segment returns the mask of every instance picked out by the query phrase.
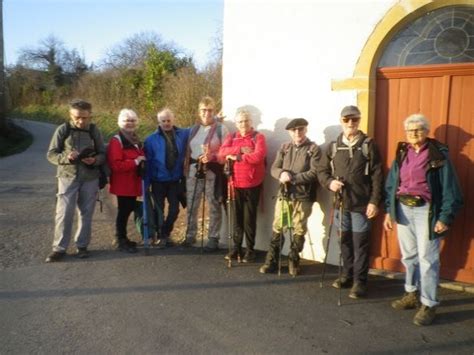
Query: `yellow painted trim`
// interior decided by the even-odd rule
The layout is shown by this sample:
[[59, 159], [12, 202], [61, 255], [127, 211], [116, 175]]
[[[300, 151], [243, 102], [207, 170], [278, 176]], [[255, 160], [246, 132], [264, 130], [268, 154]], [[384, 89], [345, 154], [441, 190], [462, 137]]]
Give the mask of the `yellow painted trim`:
[[428, 12], [447, 6], [464, 5], [473, 5], [472, 0], [401, 0], [389, 9], [381, 21], [377, 24], [362, 50], [358, 61], [355, 67], [353, 77], [341, 80], [333, 80], [331, 83], [332, 90], [336, 91], [343, 90], [357, 90], [357, 104], [361, 111], [362, 115], [361, 128], [372, 135], [375, 121], [375, 97], [376, 75], [376, 65], [386, 45], [398, 31], [417, 18]]
[[368, 79], [366, 78], [357, 78], [353, 77], [355, 78], [351, 78], [340, 80], [332, 80], [331, 85], [332, 90], [334, 91], [349, 90], [358, 89], [362, 90], [366, 88], [368, 84]]

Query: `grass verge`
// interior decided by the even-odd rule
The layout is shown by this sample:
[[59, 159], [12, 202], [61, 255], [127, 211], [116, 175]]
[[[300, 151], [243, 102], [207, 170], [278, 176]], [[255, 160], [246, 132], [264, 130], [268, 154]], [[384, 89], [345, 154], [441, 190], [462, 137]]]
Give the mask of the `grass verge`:
[[27, 149], [31, 145], [33, 141], [33, 136], [27, 131], [11, 122], [12, 121], [7, 121], [7, 127], [6, 134], [0, 135], [0, 157], [3, 157], [11, 155], [20, 153]]

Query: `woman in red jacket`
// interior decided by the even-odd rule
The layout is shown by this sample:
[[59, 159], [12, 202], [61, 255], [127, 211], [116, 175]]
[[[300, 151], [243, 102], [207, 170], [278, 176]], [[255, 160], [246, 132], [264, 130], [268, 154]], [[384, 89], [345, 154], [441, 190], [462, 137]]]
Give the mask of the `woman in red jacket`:
[[116, 219], [116, 238], [118, 250], [132, 253], [136, 252], [136, 243], [131, 241], [127, 237], [127, 224], [130, 214], [135, 210], [137, 196], [142, 196], [141, 179], [138, 173], [138, 166], [145, 158], [143, 147], [136, 133], [138, 125], [138, 119], [137, 115], [133, 110], [127, 109], [122, 109], [119, 114], [118, 119], [119, 132], [110, 140], [107, 150], [107, 160], [111, 171], [109, 192], [117, 196], [118, 207], [118, 211]]
[[235, 120], [238, 130], [237, 132], [227, 135], [219, 151], [219, 156], [226, 159], [229, 163], [233, 163], [233, 181], [235, 189], [235, 211], [233, 241], [234, 241], [234, 250], [225, 256], [226, 260], [239, 258], [242, 254], [242, 243], [244, 233], [247, 248], [242, 260], [242, 262], [246, 263], [254, 261], [256, 256], [254, 250], [256, 230], [257, 207], [259, 201], [260, 193], [265, 174], [266, 141], [264, 135], [254, 130], [252, 124], [252, 115], [250, 111], [243, 109], [238, 109]]

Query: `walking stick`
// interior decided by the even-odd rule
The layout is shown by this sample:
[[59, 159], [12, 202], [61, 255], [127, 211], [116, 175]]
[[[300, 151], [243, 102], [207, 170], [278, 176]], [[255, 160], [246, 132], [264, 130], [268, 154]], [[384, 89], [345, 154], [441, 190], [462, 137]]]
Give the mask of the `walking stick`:
[[205, 218], [205, 211], [206, 191], [206, 164], [201, 161], [199, 161], [198, 166], [198, 170], [201, 172], [203, 180], [203, 186], [202, 207], [202, 211], [201, 230], [200, 234], [201, 240], [201, 254], [203, 253], [204, 247], [204, 238]]
[[143, 213], [143, 221], [142, 219], [143, 228], [144, 250], [146, 255], [150, 254], [149, 253], [149, 237], [148, 220], [147, 199], [146, 189], [145, 176], [145, 165], [142, 161], [141, 170], [142, 168], [142, 195], [143, 203], [142, 201]]
[[[341, 283], [342, 271], [342, 238], [343, 218], [344, 208], [342, 192], [342, 186], [340, 190], [339, 212], [339, 263], [338, 268], [339, 280]], [[338, 302], [338, 306], [341, 306], [341, 299], [342, 285], [340, 285], [339, 289]]]
[[[280, 198], [281, 204], [280, 209], [281, 207], [280, 218], [280, 234], [279, 247], [278, 266], [278, 275], [280, 278], [281, 274], [281, 259], [282, 255], [283, 239], [284, 235], [283, 230], [284, 208], [283, 193], [285, 192], [279, 192], [281, 193]], [[284, 186], [280, 185], [280, 190], [282, 190]]]
[[[235, 201], [235, 194], [233, 178], [233, 161], [229, 159], [226, 162], [226, 169], [225, 169], [227, 177], [227, 202], [226, 200], [227, 208], [228, 234], [228, 248], [229, 258], [227, 263], [227, 267], [230, 268], [232, 267], [232, 258], [230, 257], [232, 250], [232, 244], [234, 228], [233, 221], [234, 206], [233, 202]], [[238, 261], [240, 263], [240, 255], [237, 255]]]
[[[187, 225], [184, 237], [181, 242], [185, 242], [186, 239], [188, 234], [189, 230], [190, 223], [194, 209], [197, 192], [197, 188], [199, 180], [203, 179], [203, 177], [205, 182], [205, 174], [200, 170], [201, 168], [201, 164], [202, 163], [198, 162], [196, 167], [195, 180], [194, 188], [192, 197], [191, 202], [191, 206], [188, 206], [187, 216], [188, 215]], [[205, 196], [205, 189], [203, 193]]]
[[[293, 226], [292, 215], [293, 211], [290, 204], [288, 188], [287, 184], [285, 184], [284, 187], [284, 194], [285, 192], [283, 203], [284, 201], [285, 208], [287, 212], [287, 227], [286, 225], [289, 234], [290, 246], [290, 253], [292, 253], [291, 249], [294, 244], [293, 235]], [[291, 276], [296, 277], [296, 274]]]
[[333, 204], [330, 212], [329, 221], [329, 229], [328, 238], [326, 244], [325, 255], [323, 263], [323, 267], [320, 282], [320, 289], [321, 287], [322, 289], [324, 280], [326, 267], [327, 263], [327, 259], [329, 251], [330, 241], [331, 236], [334, 222], [334, 211], [335, 211], [338, 199], [338, 193], [336, 192], [333, 197]]

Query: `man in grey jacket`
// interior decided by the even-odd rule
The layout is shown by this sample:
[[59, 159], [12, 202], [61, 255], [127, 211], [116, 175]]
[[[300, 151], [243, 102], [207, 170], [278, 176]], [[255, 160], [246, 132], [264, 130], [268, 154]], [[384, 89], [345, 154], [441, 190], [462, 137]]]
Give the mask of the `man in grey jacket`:
[[291, 142], [282, 145], [278, 152], [271, 168], [271, 176], [280, 182], [280, 190], [279, 197], [276, 203], [272, 229], [273, 233], [269, 248], [264, 265], [259, 268], [260, 273], [275, 272], [281, 247], [284, 243], [283, 229], [290, 226], [284, 220], [285, 203], [288, 202], [290, 206], [293, 232], [288, 259], [289, 274], [294, 277], [299, 273], [299, 253], [303, 250], [307, 228], [307, 221], [311, 214], [313, 204], [316, 200], [316, 189], [318, 184], [317, 175], [317, 168], [321, 153], [320, 147], [306, 137], [308, 122], [303, 118], [297, 118], [290, 121], [286, 127], [291, 138]]
[[95, 208], [96, 198], [99, 186], [99, 168], [105, 161], [105, 149], [102, 136], [99, 130], [95, 125], [90, 123], [92, 105], [84, 100], [72, 100], [69, 106], [70, 121], [58, 126], [52, 138], [47, 154], [47, 158], [52, 164], [57, 165], [58, 188], [55, 223], [55, 229], [52, 253], [47, 257], [46, 262], [58, 262], [64, 257], [70, 241], [74, 214], [77, 205], [79, 219], [76, 233], [74, 239], [77, 247], [76, 256], [80, 258], [85, 258], [89, 256], [87, 248], [90, 241], [92, 217]]

